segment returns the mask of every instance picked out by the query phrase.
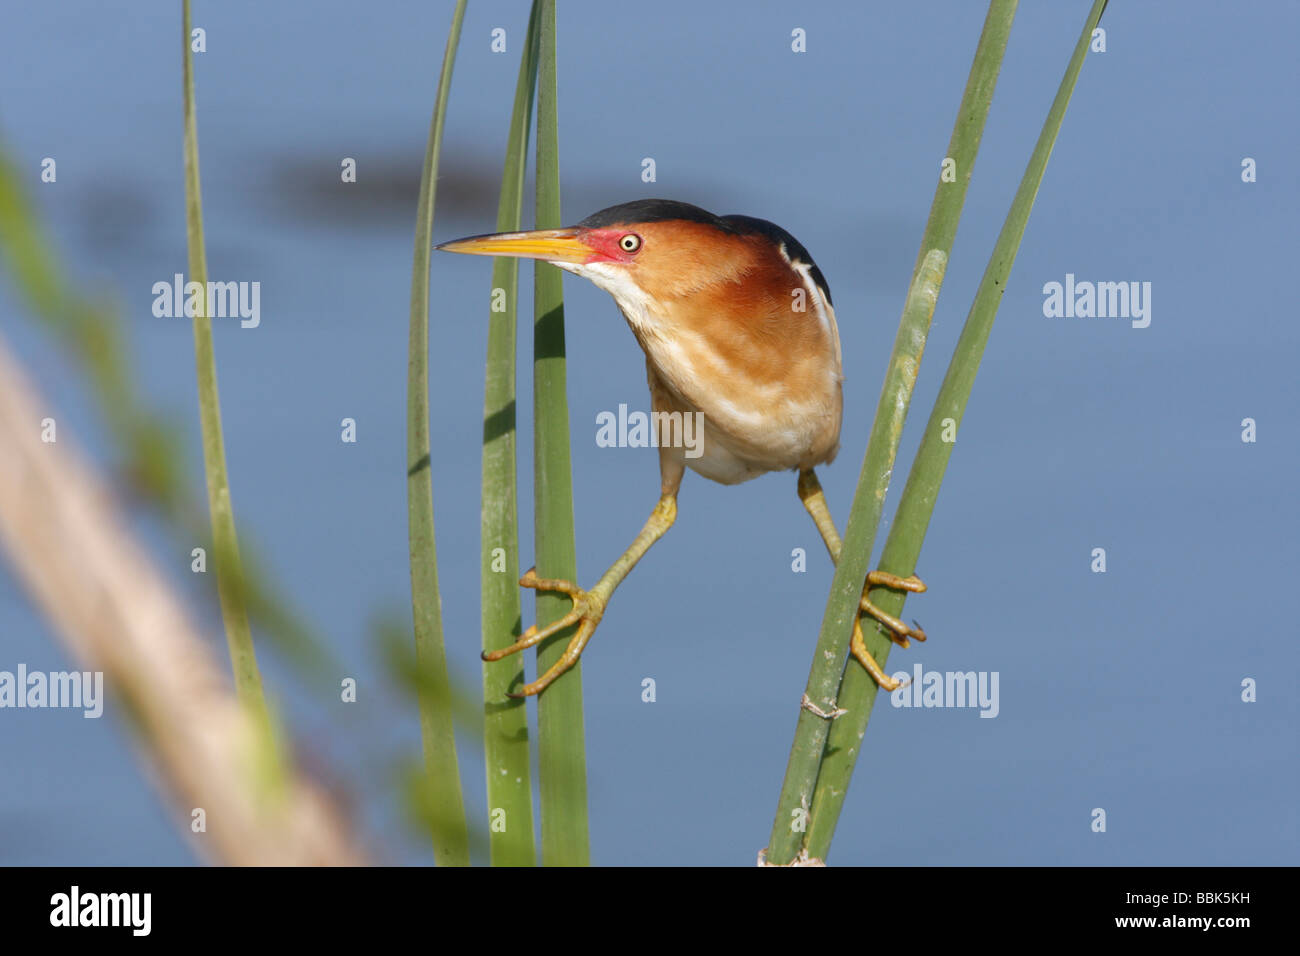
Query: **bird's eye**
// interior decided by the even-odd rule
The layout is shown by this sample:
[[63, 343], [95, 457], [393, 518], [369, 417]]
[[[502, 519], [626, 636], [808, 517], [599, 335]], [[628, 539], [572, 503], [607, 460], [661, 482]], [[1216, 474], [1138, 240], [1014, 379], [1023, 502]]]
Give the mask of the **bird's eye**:
[[630, 253], [634, 253], [640, 248], [642, 241], [638, 235], [629, 233], [621, 237], [619, 241], [620, 248], [625, 252]]

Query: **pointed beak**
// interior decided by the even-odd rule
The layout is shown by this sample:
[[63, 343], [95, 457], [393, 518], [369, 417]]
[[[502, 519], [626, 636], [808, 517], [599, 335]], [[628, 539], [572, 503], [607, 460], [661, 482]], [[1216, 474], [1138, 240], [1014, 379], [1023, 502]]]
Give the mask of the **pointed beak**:
[[575, 228], [564, 228], [474, 236], [447, 242], [435, 246], [435, 250], [476, 255], [504, 256], [536, 259], [556, 263], [587, 263], [598, 253], [579, 238], [579, 230]]

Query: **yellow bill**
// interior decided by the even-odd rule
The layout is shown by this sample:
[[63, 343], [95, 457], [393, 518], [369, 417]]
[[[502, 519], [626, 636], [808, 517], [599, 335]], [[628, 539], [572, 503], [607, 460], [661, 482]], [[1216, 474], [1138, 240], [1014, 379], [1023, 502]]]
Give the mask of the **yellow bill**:
[[474, 236], [447, 242], [434, 246], [436, 250], [466, 254], [516, 257], [577, 264], [587, 263], [596, 251], [578, 238], [578, 229], [564, 228]]

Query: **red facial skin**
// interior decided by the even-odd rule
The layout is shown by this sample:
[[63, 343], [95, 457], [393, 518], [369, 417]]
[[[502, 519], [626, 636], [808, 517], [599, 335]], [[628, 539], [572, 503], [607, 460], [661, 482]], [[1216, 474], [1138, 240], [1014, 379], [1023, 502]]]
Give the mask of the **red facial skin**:
[[620, 263], [629, 263], [635, 259], [640, 250], [641, 246], [629, 253], [620, 246], [620, 241], [629, 234], [634, 234], [628, 227], [615, 227], [581, 230], [578, 234], [578, 238], [593, 250], [592, 255], [583, 264], [611, 262]]

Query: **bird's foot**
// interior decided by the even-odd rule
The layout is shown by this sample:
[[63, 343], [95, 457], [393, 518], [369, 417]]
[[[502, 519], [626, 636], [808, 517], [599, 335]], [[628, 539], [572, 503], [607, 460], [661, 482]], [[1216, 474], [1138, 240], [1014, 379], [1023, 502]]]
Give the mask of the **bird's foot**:
[[522, 698], [538, 694], [577, 662], [583, 649], [593, 634], [603, 615], [607, 598], [592, 591], [584, 591], [568, 580], [539, 578], [533, 568], [524, 574], [519, 583], [523, 587], [566, 594], [573, 601], [573, 607], [567, 614], [542, 629], [531, 625], [520, 638], [508, 647], [492, 651], [484, 651], [481, 656], [484, 661], [496, 661], [533, 646], [575, 624], [579, 625], [561, 658], [534, 682], [524, 685], [518, 693], [508, 693], [509, 698]]
[[871, 602], [867, 595], [871, 588], [880, 587], [917, 593], [924, 593], [928, 588], [917, 576], [911, 575], [905, 578], [884, 571], [871, 571], [868, 575], [860, 605], [861, 612], [876, 620], [888, 631], [891, 638], [903, 648], [910, 647], [909, 637], [923, 642], [927, 639], [925, 633], [915, 621], [910, 627], [897, 618], [887, 614]]
[[[905, 648], [910, 647], [910, 638], [925, 642], [926, 634], [916, 622], [909, 626], [899, 619], [884, 612], [868, 599], [867, 592], [874, 587], [883, 587], [917, 593], [927, 591], [926, 585], [913, 574], [905, 578], [882, 571], [870, 571], [860, 603], [860, 614], [868, 616], [880, 623], [894, 642]], [[864, 667], [881, 688], [890, 692], [904, 685], [899, 681], [886, 675], [867, 649], [859, 617], [855, 622], [851, 653]]]

